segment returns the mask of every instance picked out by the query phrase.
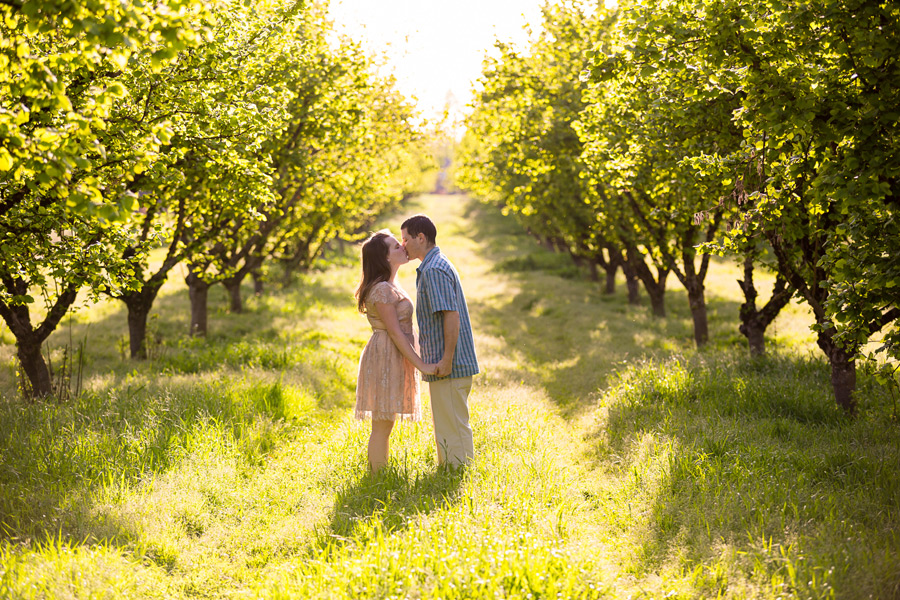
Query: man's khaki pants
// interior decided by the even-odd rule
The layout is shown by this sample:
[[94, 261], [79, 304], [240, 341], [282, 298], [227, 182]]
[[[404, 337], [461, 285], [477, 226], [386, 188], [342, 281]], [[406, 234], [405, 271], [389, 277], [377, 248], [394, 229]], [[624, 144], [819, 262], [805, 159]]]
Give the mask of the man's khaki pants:
[[467, 399], [472, 386], [472, 376], [460, 378], [449, 378], [429, 383], [435, 434], [439, 464], [460, 465], [467, 463], [474, 457], [473, 437], [469, 422]]

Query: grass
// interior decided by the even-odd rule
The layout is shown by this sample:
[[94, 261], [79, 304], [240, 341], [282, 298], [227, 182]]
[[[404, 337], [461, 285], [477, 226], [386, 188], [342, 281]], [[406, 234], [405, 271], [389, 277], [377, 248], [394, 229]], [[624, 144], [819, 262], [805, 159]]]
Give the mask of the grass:
[[[656, 572], [704, 596], [719, 597], [745, 587], [747, 595], [767, 597], [895, 597], [900, 588], [900, 539], [895, 528], [900, 516], [900, 479], [896, 478], [897, 428], [872, 415], [851, 422], [832, 405], [823, 405], [818, 389], [828, 370], [816, 361], [773, 358], [757, 362], [707, 356], [640, 364], [619, 375], [591, 417], [594, 460], [606, 481], [596, 506], [615, 527], [605, 532], [610, 544], [629, 540], [630, 561], [641, 570]], [[645, 508], [639, 518], [620, 518], [626, 502]]]
[[[722, 260], [713, 265], [708, 283], [712, 343], [700, 353], [693, 348], [687, 297], [673, 285], [667, 295], [669, 318], [653, 320], [646, 306], [627, 306], [621, 280], [616, 296], [605, 296], [563, 257], [541, 249], [511, 222], [459, 197], [431, 196], [407, 208], [426, 211], [438, 222], [440, 247], [455, 261], [465, 284], [482, 369], [470, 401], [477, 459], [462, 473], [436, 468], [426, 389], [424, 422], [397, 426], [390, 468], [373, 477], [364, 466], [368, 426], [352, 419], [356, 362], [370, 332], [354, 307], [355, 257], [341, 253], [291, 287], [248, 298], [245, 315], [229, 315], [224, 292], [214, 290], [208, 339], [187, 337], [187, 294], [179, 277], [169, 279], [154, 310], [157, 341], [151, 361], [133, 362], [120, 356], [125, 320], [121, 305], [106, 303], [78, 312], [50, 342], [57, 350], [71, 339], [88, 339], [83, 395], [66, 402], [23, 402], [15, 397], [10, 332], [0, 330], [0, 597], [21, 598], [871, 598], [900, 597], [900, 439], [890, 393], [862, 373], [859, 388], [860, 417], [849, 421], [837, 409], [829, 388], [827, 365], [817, 356], [804, 307], [792, 305], [776, 322], [767, 359], [750, 360], [736, 329], [739, 268]], [[403, 286], [413, 291], [415, 272], [411, 265], [400, 272]]]

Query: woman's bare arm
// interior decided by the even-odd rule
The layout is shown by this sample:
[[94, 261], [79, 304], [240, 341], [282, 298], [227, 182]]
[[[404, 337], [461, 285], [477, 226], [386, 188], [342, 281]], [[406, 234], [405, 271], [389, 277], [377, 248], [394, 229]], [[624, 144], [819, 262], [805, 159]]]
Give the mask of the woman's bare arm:
[[434, 366], [426, 364], [416, 352], [406, 335], [401, 328], [395, 305], [391, 303], [372, 302], [379, 317], [384, 324], [389, 335], [392, 341], [404, 357], [408, 360], [418, 369], [424, 373], [431, 374], [434, 372]]

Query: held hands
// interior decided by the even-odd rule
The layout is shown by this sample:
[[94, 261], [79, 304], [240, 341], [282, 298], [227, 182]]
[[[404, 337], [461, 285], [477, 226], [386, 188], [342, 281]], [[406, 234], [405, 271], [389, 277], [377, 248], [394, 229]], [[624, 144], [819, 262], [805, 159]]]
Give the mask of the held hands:
[[426, 375], [433, 375], [439, 377], [444, 377], [450, 374], [453, 365], [441, 363], [424, 364], [420, 371]]
[[420, 370], [423, 374], [428, 375], [436, 375], [437, 371], [438, 363], [426, 363]]
[[450, 375], [452, 368], [452, 361], [443, 360], [435, 365], [436, 368], [434, 374], [439, 377], [444, 377]]

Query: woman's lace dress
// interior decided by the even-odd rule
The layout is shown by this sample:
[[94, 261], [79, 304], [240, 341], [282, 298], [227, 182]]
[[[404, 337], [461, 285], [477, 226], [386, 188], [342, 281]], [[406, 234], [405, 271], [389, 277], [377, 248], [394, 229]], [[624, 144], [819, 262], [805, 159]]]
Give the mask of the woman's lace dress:
[[355, 413], [356, 419], [395, 420], [420, 420], [421, 408], [419, 393], [419, 377], [413, 364], [406, 359], [392, 341], [374, 306], [374, 302], [390, 303], [395, 306], [401, 329], [415, 349], [415, 342], [412, 320], [413, 303], [403, 289], [388, 282], [380, 282], [371, 288], [366, 299], [366, 315], [374, 332], [361, 354], [359, 366]]

